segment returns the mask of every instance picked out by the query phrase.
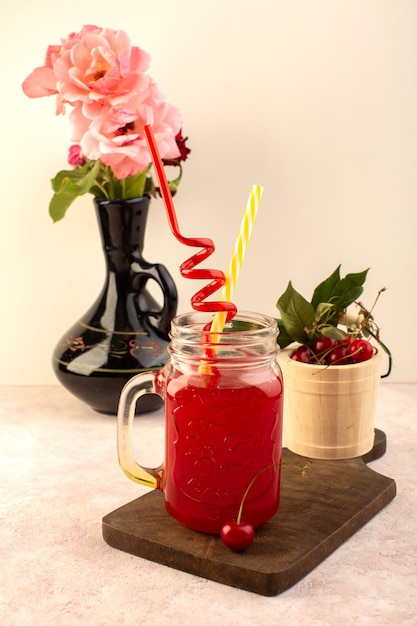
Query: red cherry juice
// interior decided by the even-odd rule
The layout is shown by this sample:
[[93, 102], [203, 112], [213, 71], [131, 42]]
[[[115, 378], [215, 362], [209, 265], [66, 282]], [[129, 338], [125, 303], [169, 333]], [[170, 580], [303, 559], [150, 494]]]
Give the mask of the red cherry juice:
[[188, 527], [201, 532], [219, 533], [224, 523], [237, 518], [240, 503], [248, 485], [260, 470], [270, 465], [277, 465], [261, 473], [254, 483], [245, 501], [242, 518], [242, 523], [249, 523], [256, 527], [270, 519], [279, 509], [282, 442], [282, 379], [280, 374], [260, 368], [260, 372], [212, 377], [186, 375], [179, 373], [168, 382], [166, 393], [166, 482], [164, 488], [166, 507], [170, 515]]

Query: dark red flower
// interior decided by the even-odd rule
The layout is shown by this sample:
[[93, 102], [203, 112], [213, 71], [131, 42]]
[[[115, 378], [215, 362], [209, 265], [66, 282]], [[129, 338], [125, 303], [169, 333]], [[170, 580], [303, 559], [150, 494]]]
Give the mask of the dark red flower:
[[175, 139], [178, 147], [180, 151], [180, 156], [179, 161], [183, 161], [187, 160], [189, 154], [190, 154], [191, 150], [186, 146], [186, 142], [188, 139], [188, 137], [182, 137], [182, 131], [181, 129], [177, 135], [176, 135]]
[[178, 165], [178, 162], [186, 161], [191, 151], [186, 145], [186, 141], [188, 140], [188, 137], [183, 138], [182, 134], [182, 130], [180, 130], [175, 138], [180, 154], [176, 159], [162, 159], [164, 165], [174, 165], [172, 166]]

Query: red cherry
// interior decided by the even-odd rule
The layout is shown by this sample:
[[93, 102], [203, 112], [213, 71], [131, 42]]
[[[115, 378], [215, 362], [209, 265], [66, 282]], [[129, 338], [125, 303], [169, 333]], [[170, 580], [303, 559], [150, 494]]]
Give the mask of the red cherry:
[[236, 552], [241, 552], [247, 549], [252, 543], [254, 539], [255, 533], [253, 526], [250, 524], [239, 524], [233, 521], [231, 521], [224, 524], [220, 534], [223, 544], [230, 549]]
[[330, 365], [344, 365], [352, 362], [351, 355], [350, 355], [348, 347], [344, 345], [338, 345], [330, 352], [327, 358], [327, 363]]
[[325, 336], [321, 336], [316, 338], [313, 344], [313, 349], [317, 356], [325, 352], [326, 352], [337, 345], [337, 340], [333, 338]]
[[315, 354], [315, 361], [317, 364], [321, 364], [325, 365], [328, 364], [328, 356], [333, 348], [334, 348], [338, 345], [338, 341], [333, 338], [325, 336], [319, 336], [314, 340], [313, 345], [313, 350]]
[[303, 345], [301, 345], [290, 354], [290, 358], [296, 361], [304, 363], [311, 363], [311, 351], [307, 346]]
[[[242, 514], [245, 501], [256, 479], [264, 472], [277, 466], [281, 465], [281, 462], [266, 466], [257, 472], [250, 482], [245, 491], [239, 506], [238, 515], [235, 521], [230, 521], [223, 524], [220, 533], [221, 539], [224, 545], [234, 551], [239, 552], [243, 551], [251, 545], [254, 539], [255, 535], [254, 527], [249, 523], [241, 523]], [[304, 477], [305, 471], [311, 465], [309, 463], [303, 467], [294, 466], [300, 471]]]
[[349, 346], [349, 352], [353, 360], [357, 363], [365, 361], [371, 359], [374, 354], [374, 350], [372, 346], [369, 341], [362, 339], [355, 339]]

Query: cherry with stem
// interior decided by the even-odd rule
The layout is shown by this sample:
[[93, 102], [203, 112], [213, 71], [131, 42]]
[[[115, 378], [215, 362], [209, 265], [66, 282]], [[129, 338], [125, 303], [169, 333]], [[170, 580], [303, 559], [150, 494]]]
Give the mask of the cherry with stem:
[[[266, 466], [259, 471], [252, 479], [246, 489], [241, 500], [236, 521], [232, 520], [227, 522], [222, 526], [220, 535], [222, 541], [225, 546], [236, 552], [242, 552], [248, 548], [253, 542], [255, 535], [255, 531], [253, 525], [249, 523], [242, 523], [242, 517], [245, 501], [253, 485], [258, 477], [264, 472], [275, 467], [286, 464], [284, 463], [278, 463]], [[305, 476], [305, 470], [311, 466], [311, 463], [308, 463], [302, 468], [293, 464], [287, 464], [294, 466], [300, 472], [302, 476]]]

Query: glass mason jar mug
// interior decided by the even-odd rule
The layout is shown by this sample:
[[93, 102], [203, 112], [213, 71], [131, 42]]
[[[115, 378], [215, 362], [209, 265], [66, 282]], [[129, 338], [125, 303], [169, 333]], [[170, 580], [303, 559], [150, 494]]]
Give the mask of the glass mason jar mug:
[[[257, 527], [272, 518], [279, 508], [282, 443], [282, 411], [283, 387], [281, 371], [278, 364], [277, 325], [274, 319], [255, 313], [239, 312], [220, 333], [211, 332], [209, 315], [194, 312], [178, 316], [172, 321], [169, 347], [170, 359], [162, 370], [140, 374], [132, 378], [121, 391], [118, 414], [118, 451], [121, 468], [131, 480], [161, 490], [164, 494], [166, 510], [175, 519], [191, 529], [209, 533], [219, 533], [223, 524], [237, 517], [240, 502], [251, 481], [256, 478], [245, 500], [242, 521]], [[165, 461], [157, 468], [144, 468], [135, 460], [133, 452], [132, 431], [136, 402], [141, 395], [156, 392], [165, 401]]]

